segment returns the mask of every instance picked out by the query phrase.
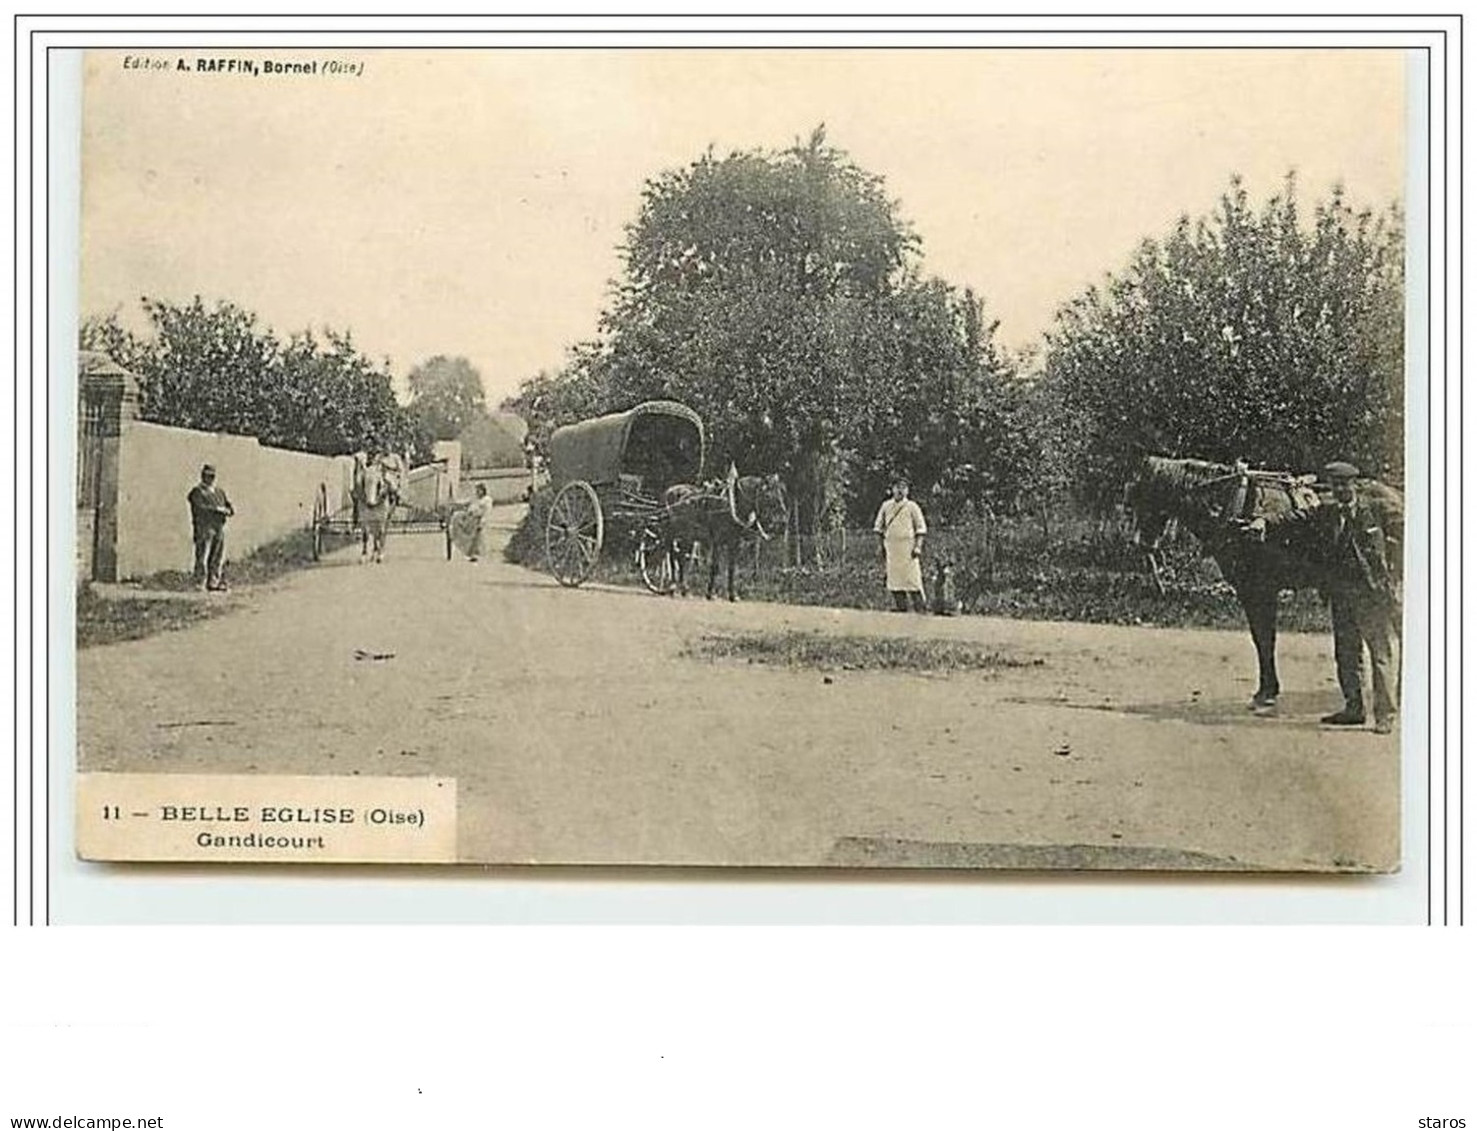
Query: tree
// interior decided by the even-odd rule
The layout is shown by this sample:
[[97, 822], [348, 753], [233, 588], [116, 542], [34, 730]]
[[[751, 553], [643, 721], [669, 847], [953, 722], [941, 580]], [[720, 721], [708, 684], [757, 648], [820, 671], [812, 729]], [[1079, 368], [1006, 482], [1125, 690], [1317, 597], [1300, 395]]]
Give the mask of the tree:
[[740, 151], [720, 158], [711, 153], [649, 181], [623, 247], [624, 273], [594, 341], [578, 346], [560, 374], [539, 374], [505, 405], [527, 419], [537, 444], [557, 425], [657, 398], [679, 399], [702, 414], [710, 434], [710, 468], [782, 472], [802, 531], [845, 517], [869, 520], [885, 478], [900, 463], [932, 505], [951, 515], [983, 492], [992, 502], [1018, 491], [1020, 450], [1011, 416], [1020, 393], [976, 295], [918, 277], [913, 265], [919, 245], [881, 181], [827, 143], [823, 128], [783, 152]]
[[546, 454], [549, 436], [560, 426], [593, 417], [617, 408], [610, 399], [606, 388], [603, 355], [599, 343], [582, 343], [572, 349], [566, 366], [558, 372], [542, 371], [536, 376], [523, 382], [518, 393], [502, 402], [499, 410], [519, 415], [528, 425], [526, 442], [539, 453]]
[[101, 352], [131, 372], [135, 372], [141, 367], [146, 344], [122, 326], [119, 314], [116, 310], [105, 316], [95, 315], [85, 318], [79, 329], [79, 349]]
[[986, 505], [999, 509], [1014, 509], [1027, 482], [1032, 457], [1024, 417], [1025, 388], [1016, 377], [1017, 364], [993, 341], [997, 324], [985, 322], [983, 303], [971, 290], [960, 291], [939, 280], [909, 280], [880, 306], [882, 317], [859, 329], [854, 365], [865, 387], [873, 393], [860, 422], [855, 445], [855, 464], [848, 492], [853, 520], [867, 520], [896, 470], [906, 471], [930, 512], [946, 520]]
[[467, 426], [458, 436], [461, 447], [461, 467], [471, 469], [524, 467], [526, 459], [525, 438], [522, 422], [510, 414], [500, 413], [496, 416], [486, 415]]
[[262, 439], [277, 446], [336, 454], [372, 447], [415, 452], [422, 460], [413, 421], [394, 396], [391, 374], [387, 368], [377, 368], [355, 348], [350, 335], [327, 330], [322, 344], [310, 330], [294, 336], [279, 353], [282, 376], [272, 426]]
[[1380, 216], [1352, 210], [1338, 187], [1305, 224], [1297, 203], [1295, 178], [1289, 176], [1282, 191], [1256, 211], [1236, 178], [1214, 214], [1193, 223], [1184, 216], [1164, 241], [1145, 240], [1124, 271], [1062, 306], [1047, 342], [1042, 394], [1053, 406], [1078, 493], [1106, 501], [1142, 450], [1310, 471], [1333, 458], [1351, 459], [1370, 472], [1399, 482], [1403, 475], [1403, 219], [1397, 207]]
[[413, 438], [409, 420], [394, 396], [388, 367], [376, 367], [356, 349], [349, 334], [326, 331], [323, 342], [309, 330], [281, 342], [271, 330], [259, 327], [255, 315], [224, 300], [209, 309], [198, 295], [184, 307], [145, 297], [142, 301], [154, 333], [145, 339], [123, 330], [116, 315], [87, 320], [80, 333], [82, 348], [101, 348], [140, 378], [141, 417], [153, 422], [198, 430], [257, 436], [264, 444], [324, 454], [343, 454], [376, 442], [405, 447]]
[[408, 378], [410, 390], [409, 412], [420, 430], [434, 440], [454, 440], [467, 426], [486, 418], [486, 399], [481, 376], [466, 358], [437, 355], [413, 369]]
[[737, 152], [720, 159], [710, 152], [692, 164], [649, 181], [624, 248], [625, 276], [602, 322], [602, 342], [582, 358], [581, 382], [611, 406], [664, 396], [690, 403], [710, 425], [714, 466], [779, 471], [785, 476], [801, 529], [811, 529], [848, 506], [854, 513], [872, 505], [876, 482], [897, 462], [953, 500], [991, 485], [981, 457], [1003, 412], [1005, 367], [975, 297], [917, 277], [912, 268], [920, 244], [877, 178], [828, 143], [822, 129], [782, 153]]
[[867, 409], [869, 390], [856, 377], [856, 342], [901, 276], [918, 241], [900, 219], [879, 178], [860, 169], [842, 152], [828, 145], [821, 127], [808, 140], [778, 154], [738, 152], [721, 159], [710, 153], [685, 168], [663, 174], [647, 184], [639, 217], [628, 229], [624, 252], [625, 278], [603, 323], [607, 350], [602, 360], [610, 400], [623, 404], [650, 397], [671, 397], [692, 405], [710, 424], [714, 465], [782, 471], [805, 526], [814, 526], [839, 492], [850, 441]]

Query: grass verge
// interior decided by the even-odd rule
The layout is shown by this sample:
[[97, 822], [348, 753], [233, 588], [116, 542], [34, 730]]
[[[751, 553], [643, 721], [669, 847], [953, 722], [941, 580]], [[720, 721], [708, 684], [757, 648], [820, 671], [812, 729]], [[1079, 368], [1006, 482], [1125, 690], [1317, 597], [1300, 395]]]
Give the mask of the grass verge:
[[685, 657], [715, 660], [738, 660], [781, 667], [839, 671], [897, 671], [930, 672], [983, 671], [1044, 666], [1044, 660], [981, 647], [967, 642], [849, 635], [835, 636], [812, 632], [789, 631], [781, 633], [730, 633], [706, 634], [684, 649]]
[[[1070, 515], [1053, 522], [1049, 529], [1027, 517], [970, 523], [930, 532], [924, 560], [925, 580], [931, 584], [934, 561], [949, 560], [955, 567], [956, 593], [966, 613], [1008, 618], [1169, 627], [1198, 627], [1246, 631], [1245, 616], [1232, 591], [1192, 537], [1181, 533], [1163, 548], [1165, 593], [1156, 592], [1123, 524]], [[782, 539], [742, 551], [736, 573], [738, 592], [744, 599], [839, 608], [885, 609], [889, 606], [875, 534], [854, 530], [846, 535], [810, 540], [803, 544], [805, 565], [794, 564]], [[543, 527], [552, 493], [546, 490], [535, 495], [527, 517], [505, 548], [505, 560], [539, 569], [544, 567]], [[1284, 631], [1328, 632], [1328, 609], [1315, 592], [1282, 595], [1277, 620]], [[614, 524], [608, 524], [597, 580], [620, 584], [640, 584], [631, 562], [632, 545]], [[706, 588], [706, 572], [700, 569], [688, 579], [693, 593]]]
[[[313, 564], [312, 537], [310, 531], [297, 531], [261, 547], [239, 561], [227, 561], [223, 570], [225, 581], [233, 587], [260, 585]], [[189, 572], [170, 570], [156, 572], [140, 580], [140, 587], [152, 591], [190, 591], [196, 588]], [[324, 552], [329, 552], [348, 542], [347, 538], [330, 536]]]
[[[197, 595], [193, 576], [187, 571], [170, 570], [157, 572], [139, 580], [138, 588], [151, 596], [104, 596], [88, 585], [79, 592], [77, 600], [77, 645], [80, 649], [144, 638], [162, 632], [183, 629], [221, 615], [236, 607], [227, 597]], [[234, 590], [265, 584], [313, 564], [311, 532], [299, 531], [262, 547], [239, 561], [228, 562], [223, 573]], [[190, 597], [160, 597], [160, 593], [190, 593]]]
[[77, 648], [82, 649], [144, 638], [162, 632], [182, 629], [223, 614], [229, 609], [225, 603], [191, 598], [160, 598], [102, 597], [89, 587], [81, 590], [77, 598]]

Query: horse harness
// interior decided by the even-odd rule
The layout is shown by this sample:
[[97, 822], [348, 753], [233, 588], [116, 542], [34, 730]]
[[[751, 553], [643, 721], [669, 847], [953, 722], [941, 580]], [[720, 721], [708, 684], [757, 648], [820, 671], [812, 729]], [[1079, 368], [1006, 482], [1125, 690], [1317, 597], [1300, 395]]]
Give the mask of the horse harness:
[[[1308, 511], [1323, 505], [1314, 487], [1317, 475], [1296, 476], [1284, 471], [1253, 469], [1243, 462], [1239, 461], [1227, 471], [1189, 486], [1187, 492], [1192, 497], [1202, 495], [1206, 490], [1233, 482], [1235, 487], [1226, 506], [1207, 506], [1206, 516], [1224, 530], [1199, 532], [1201, 536], [1234, 541], [1236, 530], [1244, 527], [1257, 517], [1257, 506], [1263, 485], [1277, 487], [1284, 491], [1294, 511]], [[1157, 556], [1158, 537], [1153, 544], [1145, 549], [1155, 589], [1162, 595], [1165, 589]]]
[[770, 541], [772, 536], [764, 527], [762, 521], [759, 516], [757, 508], [751, 509], [745, 521], [740, 521], [737, 513], [736, 490], [737, 478], [728, 478], [726, 485], [726, 493], [729, 505], [730, 516], [733, 522], [746, 532], [754, 532], [764, 541]]
[[1281, 488], [1285, 492], [1294, 511], [1310, 510], [1322, 505], [1315, 489], [1316, 475], [1294, 476], [1287, 472], [1257, 469], [1252, 469], [1243, 463], [1238, 463], [1232, 470], [1197, 484], [1191, 490], [1195, 494], [1226, 482], [1235, 481], [1236, 486], [1227, 505], [1222, 509], [1211, 508], [1211, 517], [1232, 525], [1240, 525], [1254, 520], [1261, 487], [1265, 485]]
[[730, 478], [726, 480], [721, 491], [715, 491], [710, 488], [700, 489], [698, 493], [683, 498], [678, 505], [684, 505], [701, 501], [715, 501], [721, 498], [727, 504], [726, 508], [730, 519], [738, 529], [746, 533], [752, 532], [765, 541], [771, 540], [773, 535], [766, 530], [756, 508], [750, 511], [746, 519], [739, 519], [736, 492], [737, 479]]

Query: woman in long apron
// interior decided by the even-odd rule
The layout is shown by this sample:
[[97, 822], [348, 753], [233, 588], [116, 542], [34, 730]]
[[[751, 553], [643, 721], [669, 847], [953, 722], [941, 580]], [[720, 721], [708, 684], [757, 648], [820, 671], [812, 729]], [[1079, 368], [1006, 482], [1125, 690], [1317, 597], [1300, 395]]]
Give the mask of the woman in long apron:
[[487, 538], [487, 527], [490, 521], [492, 503], [485, 484], [477, 484], [474, 500], [465, 506], [454, 518], [453, 537], [459, 547], [469, 560], [474, 562], [486, 554]]
[[893, 611], [906, 612], [910, 605], [915, 612], [926, 612], [921, 564], [923, 539], [927, 529], [921, 507], [908, 497], [909, 485], [905, 477], [899, 476], [894, 479], [891, 497], [882, 502], [873, 528], [880, 537], [886, 566], [886, 586], [893, 599]]

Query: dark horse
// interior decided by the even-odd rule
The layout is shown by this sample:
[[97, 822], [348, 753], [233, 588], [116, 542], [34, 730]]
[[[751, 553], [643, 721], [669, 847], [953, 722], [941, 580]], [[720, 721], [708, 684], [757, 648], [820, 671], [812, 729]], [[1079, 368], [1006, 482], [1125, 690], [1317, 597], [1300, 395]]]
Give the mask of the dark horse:
[[1251, 706], [1268, 708], [1276, 703], [1280, 690], [1275, 661], [1277, 603], [1281, 591], [1319, 587], [1325, 570], [1316, 547], [1296, 540], [1261, 541], [1248, 535], [1245, 528], [1251, 520], [1320, 506], [1313, 477], [1196, 460], [1147, 457], [1125, 491], [1124, 501], [1135, 519], [1137, 544], [1144, 550], [1158, 591], [1163, 592], [1157, 550], [1171, 518], [1193, 534], [1216, 563], [1243, 608], [1259, 658], [1259, 682]]
[[738, 547], [755, 539], [766, 540], [784, 532], [788, 518], [786, 495], [780, 476], [739, 476], [732, 474], [725, 480], [717, 480], [701, 486], [678, 484], [665, 491], [670, 541], [669, 549], [679, 592], [686, 593], [686, 567], [699, 543], [708, 550], [709, 566], [706, 597], [713, 597], [720, 554], [727, 558], [727, 595], [730, 602], [736, 599], [734, 576]]

